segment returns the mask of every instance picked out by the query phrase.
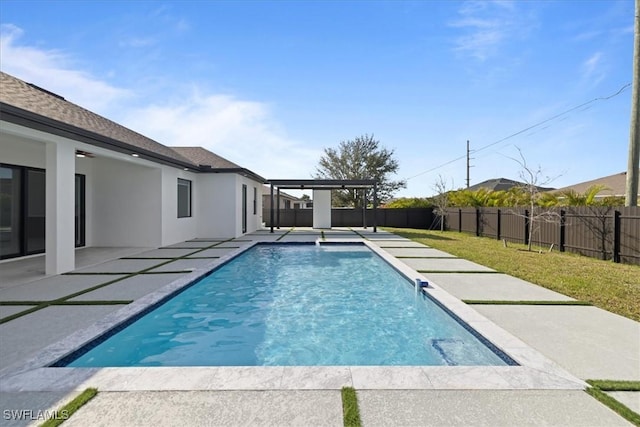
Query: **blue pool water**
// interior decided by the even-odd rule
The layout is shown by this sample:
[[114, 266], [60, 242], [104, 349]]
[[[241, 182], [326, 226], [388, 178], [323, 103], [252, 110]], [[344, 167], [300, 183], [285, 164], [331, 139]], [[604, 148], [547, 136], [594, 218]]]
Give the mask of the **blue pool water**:
[[364, 245], [294, 245], [271, 244], [255, 246], [67, 364], [72, 367], [161, 366], [209, 366], [410, 365], [504, 365], [510, 363], [505, 355], [499, 356], [466, 328], [429, 298], [415, 292], [412, 283]]

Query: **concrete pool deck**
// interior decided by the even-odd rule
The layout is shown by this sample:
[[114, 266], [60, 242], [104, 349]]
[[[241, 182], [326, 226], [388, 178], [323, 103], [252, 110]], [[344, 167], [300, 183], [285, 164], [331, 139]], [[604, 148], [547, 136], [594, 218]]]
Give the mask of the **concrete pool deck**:
[[[205, 413], [207, 423], [218, 425], [238, 424], [281, 425], [340, 425], [343, 420], [330, 414], [341, 413], [340, 387], [353, 386], [357, 391], [364, 425], [431, 425], [518, 424], [577, 425], [628, 425], [624, 420], [582, 391], [585, 379], [640, 380], [640, 324], [593, 307], [571, 306], [467, 306], [448, 294], [464, 299], [529, 300], [566, 301], [570, 298], [476, 265], [469, 269], [439, 261], [464, 261], [392, 234], [360, 229], [324, 230], [326, 240], [367, 239], [407, 270], [425, 260], [433, 261], [422, 275], [433, 284], [435, 295], [455, 304], [465, 320], [505, 350], [525, 366], [515, 367], [357, 367], [153, 368], [113, 368], [99, 369], [43, 368], [52, 357], [76, 347], [102, 329], [118, 321], [131, 307], [152, 301], [153, 294], [182, 281], [187, 284], [202, 268], [209, 268], [257, 241], [314, 241], [320, 237], [318, 230], [280, 230], [275, 233], [260, 232], [231, 241], [196, 239], [163, 249], [147, 249], [107, 262], [79, 269], [80, 274], [46, 277], [0, 288], [0, 302], [32, 303], [32, 305], [0, 305], [0, 319], [28, 309], [42, 308], [0, 325], [0, 402], [3, 409], [53, 409], [88, 386], [97, 386], [101, 393], [68, 421], [80, 425], [153, 425], [155, 416], [166, 412], [176, 425], [201, 425]], [[120, 401], [145, 402], [144, 410]], [[633, 403], [639, 393], [630, 393], [621, 397]], [[68, 305], [85, 301], [96, 305]], [[16, 420], [7, 425], [25, 425]], [[405, 413], [408, 403], [413, 412]], [[392, 257], [394, 250], [401, 258]]]

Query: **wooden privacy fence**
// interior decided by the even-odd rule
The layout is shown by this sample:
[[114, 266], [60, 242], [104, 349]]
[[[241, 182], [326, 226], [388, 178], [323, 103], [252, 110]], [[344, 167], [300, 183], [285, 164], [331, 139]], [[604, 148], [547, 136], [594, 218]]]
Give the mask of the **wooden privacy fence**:
[[[431, 208], [408, 208], [406, 209], [377, 209], [376, 214], [376, 222], [377, 226], [385, 226], [403, 228], [429, 229], [433, 222], [433, 213]], [[279, 224], [283, 227], [311, 227], [313, 224], [313, 209], [280, 209], [279, 215], [280, 219]], [[331, 214], [331, 222], [333, 227], [361, 227], [363, 224], [363, 213], [362, 209], [332, 209]], [[370, 209], [366, 209], [366, 226], [372, 226], [374, 212]], [[263, 219], [267, 227], [270, 227], [270, 211], [265, 209], [263, 212]], [[274, 227], [278, 224], [278, 212], [276, 211], [274, 215]]]
[[640, 265], [640, 207], [571, 207], [549, 210], [554, 213], [554, 220], [546, 221], [539, 217], [540, 212], [535, 212], [531, 221], [532, 214], [526, 209], [512, 208], [451, 208], [446, 210], [445, 229], [455, 231], [472, 233], [478, 236], [489, 237], [517, 243], [529, 244], [529, 228], [533, 227], [532, 244], [554, 247], [561, 251], [573, 252], [592, 257], [624, 263]]
[[[577, 253], [587, 256], [624, 263], [640, 265], [640, 207], [567, 207], [554, 210], [557, 220], [550, 222], [533, 222], [532, 244], [546, 246], [554, 245], [557, 250]], [[445, 223], [445, 230], [466, 232], [485, 237], [517, 243], [528, 244], [528, 239], [531, 215], [527, 209], [513, 208], [451, 208], [446, 210]], [[378, 209], [376, 218], [377, 226], [424, 229], [440, 229], [440, 219], [431, 208], [408, 208], [404, 209]], [[313, 209], [280, 209], [280, 227], [311, 227], [313, 223]], [[361, 227], [363, 223], [363, 213], [361, 209], [332, 209], [332, 227]], [[367, 227], [373, 225], [373, 211], [368, 209], [365, 214]], [[269, 227], [269, 210], [263, 210], [263, 218]], [[277, 215], [274, 215], [275, 226], [277, 226]]]

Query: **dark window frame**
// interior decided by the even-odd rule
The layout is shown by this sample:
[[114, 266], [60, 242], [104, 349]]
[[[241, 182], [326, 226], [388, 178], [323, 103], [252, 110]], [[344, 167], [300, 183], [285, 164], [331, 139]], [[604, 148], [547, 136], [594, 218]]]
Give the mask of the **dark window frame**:
[[[23, 223], [22, 236], [24, 238], [23, 245], [23, 250], [25, 255], [31, 255], [45, 253], [46, 249], [46, 173], [46, 169], [23, 166], [23, 183], [22, 194], [23, 198], [22, 205], [22, 210], [21, 214]], [[29, 218], [34, 218], [29, 216], [30, 212], [30, 205], [31, 199], [28, 198], [30, 194], [29, 190], [31, 183], [31, 179], [30, 172], [42, 173], [44, 180], [44, 188], [42, 189], [44, 194], [44, 200], [42, 201], [44, 209], [44, 213], [42, 217], [43, 222], [42, 227], [44, 231], [43, 240], [43, 245], [42, 249], [30, 249], [28, 230], [28, 222]]]
[[242, 232], [243, 234], [247, 232], [247, 186], [246, 184], [242, 184], [242, 217]]
[[[29, 193], [28, 188], [28, 173], [33, 171], [46, 174], [46, 169], [27, 166], [4, 163], [0, 163], [0, 166], [15, 170], [20, 178], [19, 222], [18, 245], [19, 245], [18, 252], [0, 256], [0, 259], [6, 259], [17, 258], [32, 255], [41, 254], [46, 252], [46, 242], [44, 248], [40, 250], [29, 250], [27, 243], [27, 227], [28, 197]], [[75, 248], [86, 246], [86, 175], [76, 173], [74, 183], [76, 183], [79, 177], [82, 184], [81, 190], [83, 194], [80, 209], [80, 216], [75, 220], [80, 222], [79, 227], [74, 228], [76, 233], [80, 230], [80, 235], [75, 235]], [[45, 219], [46, 217], [46, 177], [45, 179]], [[46, 232], [44, 237], [46, 238]]]
[[8, 169], [13, 169], [20, 179], [19, 188], [19, 207], [18, 209], [19, 213], [17, 223], [18, 221], [18, 250], [19, 251], [4, 255], [0, 255], [0, 259], [7, 259], [25, 256], [27, 255], [26, 250], [26, 222], [24, 213], [26, 209], [26, 185], [25, 181], [27, 172], [25, 166], [4, 163], [0, 163], [0, 167], [4, 167]]
[[253, 215], [257, 215], [257, 187], [253, 187]]
[[[86, 246], [86, 175], [75, 173], [75, 182], [76, 186], [74, 195], [76, 204], [80, 201], [80, 205], [75, 208], [80, 210], [75, 212], [75, 247], [77, 248]], [[80, 189], [81, 197], [78, 201], [78, 184], [80, 184]]]
[[[188, 218], [192, 217], [192, 182], [193, 181], [181, 178], [177, 178], [177, 218]], [[184, 212], [184, 209], [181, 209], [181, 200], [180, 195], [181, 191], [181, 187], [185, 187], [188, 189], [187, 196], [187, 201], [186, 212]]]

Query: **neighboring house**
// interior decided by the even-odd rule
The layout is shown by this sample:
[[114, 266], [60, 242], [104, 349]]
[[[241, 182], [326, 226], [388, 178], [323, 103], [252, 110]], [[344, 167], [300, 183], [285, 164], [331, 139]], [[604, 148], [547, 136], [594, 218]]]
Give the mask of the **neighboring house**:
[[[310, 209], [314, 206], [311, 200], [305, 200], [294, 196], [284, 192], [280, 190], [279, 209]], [[271, 201], [270, 186], [265, 185], [263, 188], [263, 208], [268, 211], [271, 207]], [[274, 199], [277, 199], [277, 192], [274, 192]]]
[[265, 179], [200, 147], [168, 147], [72, 103], [57, 95], [0, 71], [0, 255], [2, 259], [45, 253], [46, 274], [58, 274], [75, 269], [75, 248], [84, 246], [107, 247], [160, 247], [198, 237], [230, 238], [254, 231], [262, 224], [262, 189]]
[[557, 192], [574, 191], [575, 193], [582, 194], [586, 192], [589, 188], [597, 185], [606, 187], [602, 191], [601, 190], [595, 198], [601, 198], [614, 196], [625, 197], [626, 189], [626, 172], [622, 172], [620, 173], [603, 177], [592, 180], [579, 183], [556, 190]]
[[[525, 187], [528, 185], [526, 183], [512, 180], [505, 178], [497, 178], [493, 179], [490, 179], [474, 185], [469, 187], [468, 190], [475, 191], [484, 188], [488, 190], [497, 191], [506, 191], [514, 187]], [[553, 188], [543, 187], [537, 187], [538, 191], [542, 192], [547, 191], [553, 190]]]

